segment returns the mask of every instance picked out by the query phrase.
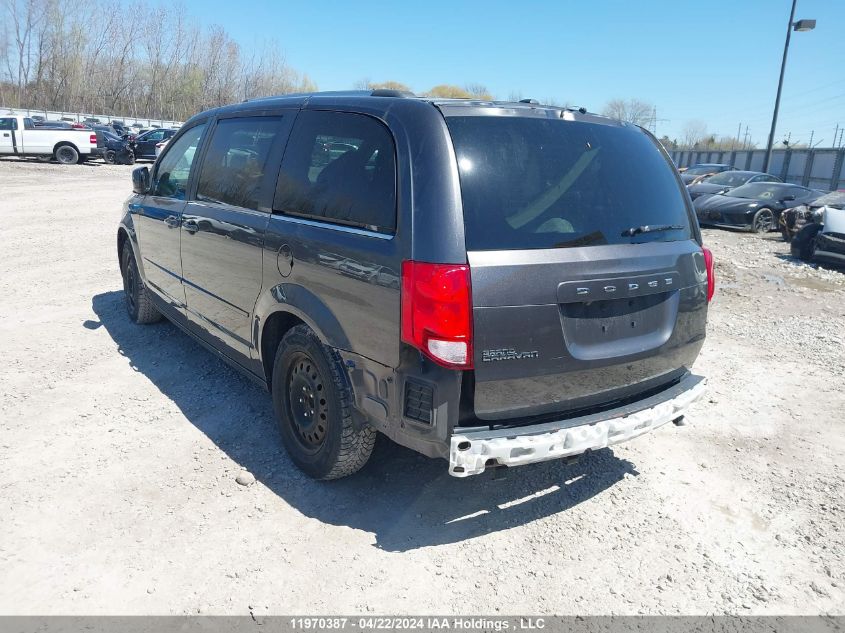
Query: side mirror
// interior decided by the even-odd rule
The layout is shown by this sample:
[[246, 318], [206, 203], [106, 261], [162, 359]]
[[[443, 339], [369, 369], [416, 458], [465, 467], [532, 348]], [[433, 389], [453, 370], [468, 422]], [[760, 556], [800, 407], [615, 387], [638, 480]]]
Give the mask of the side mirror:
[[132, 173], [133, 191], [138, 194], [146, 194], [150, 188], [150, 172], [148, 166], [142, 166], [134, 169]]
[[780, 200], [784, 202], [790, 201], [794, 201], [796, 199], [795, 195], [787, 195]]

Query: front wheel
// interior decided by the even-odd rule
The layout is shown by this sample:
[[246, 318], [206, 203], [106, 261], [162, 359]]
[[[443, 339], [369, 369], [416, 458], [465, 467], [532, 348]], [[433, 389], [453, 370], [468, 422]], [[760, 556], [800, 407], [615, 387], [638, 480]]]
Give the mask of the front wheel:
[[754, 215], [751, 226], [752, 233], [765, 233], [771, 230], [774, 225], [774, 214], [769, 208], [760, 208]]
[[154, 304], [140, 276], [132, 247], [128, 241], [124, 243], [121, 255], [121, 267], [127, 312], [134, 323], [141, 324], [149, 324], [161, 320], [162, 316]]
[[107, 150], [104, 155], [104, 159], [106, 163], [113, 164], [115, 164], [116, 160], [116, 152], [113, 150]]
[[325, 480], [341, 478], [355, 473], [366, 464], [372, 452], [377, 433], [371, 426], [356, 427], [352, 418], [353, 397], [339, 357], [336, 352], [324, 346], [312, 330], [303, 324], [291, 329], [284, 337], [276, 353], [272, 377], [272, 394], [283, 442], [288, 453], [297, 467], [313, 478]]

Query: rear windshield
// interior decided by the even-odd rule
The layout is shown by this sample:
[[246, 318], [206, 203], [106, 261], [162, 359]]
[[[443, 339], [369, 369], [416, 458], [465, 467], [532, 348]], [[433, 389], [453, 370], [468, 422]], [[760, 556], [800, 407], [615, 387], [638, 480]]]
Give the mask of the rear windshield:
[[[652, 140], [638, 129], [558, 119], [494, 116], [451, 116], [446, 119], [454, 143], [459, 169], [464, 212], [466, 244], [468, 250], [538, 249], [690, 239], [691, 231], [684, 195], [673, 169]], [[646, 226], [670, 228], [649, 232], [632, 230]]]

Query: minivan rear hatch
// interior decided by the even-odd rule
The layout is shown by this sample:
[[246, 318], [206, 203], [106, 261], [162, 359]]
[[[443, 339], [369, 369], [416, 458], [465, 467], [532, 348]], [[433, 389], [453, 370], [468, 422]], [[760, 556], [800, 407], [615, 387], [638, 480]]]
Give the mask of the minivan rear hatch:
[[444, 111], [455, 150], [461, 183], [466, 243], [472, 283], [474, 361], [473, 411], [476, 418], [509, 423], [622, 402], [664, 388], [682, 378], [697, 356], [705, 336], [707, 272], [695, 220], [674, 168], [653, 137], [638, 128], [591, 116], [550, 109], [450, 108]]

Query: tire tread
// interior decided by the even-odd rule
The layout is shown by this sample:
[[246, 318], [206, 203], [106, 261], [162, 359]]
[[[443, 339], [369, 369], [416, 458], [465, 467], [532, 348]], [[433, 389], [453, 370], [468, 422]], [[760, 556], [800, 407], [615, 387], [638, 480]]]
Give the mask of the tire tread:
[[[347, 381], [340, 356], [336, 351], [323, 345], [312, 329], [305, 325], [296, 325], [284, 337], [278, 348], [274, 365], [274, 375], [282, 369], [279, 362], [286, 346], [298, 342], [303, 346], [322, 351], [332, 374], [328, 377], [338, 397], [340, 405], [339, 417], [341, 425], [340, 446], [335, 460], [328, 472], [315, 477], [320, 480], [332, 480], [352, 475], [363, 467], [369, 459], [375, 444], [377, 432], [373, 427], [367, 425], [361, 428], [356, 428], [352, 414], [352, 393]], [[279, 415], [285, 414], [280, 411]]]

